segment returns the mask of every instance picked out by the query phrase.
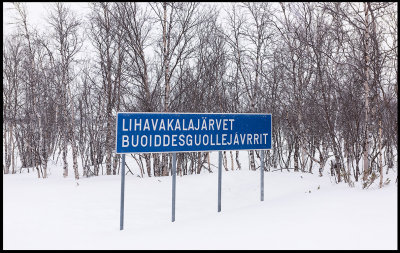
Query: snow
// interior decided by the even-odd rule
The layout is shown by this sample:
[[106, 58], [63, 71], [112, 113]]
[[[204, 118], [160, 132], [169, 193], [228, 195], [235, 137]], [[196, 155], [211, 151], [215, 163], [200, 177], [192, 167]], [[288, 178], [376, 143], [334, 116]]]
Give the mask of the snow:
[[[381, 189], [374, 185], [365, 191], [357, 186], [352, 188], [343, 183], [335, 184], [327, 175], [320, 177], [316, 174], [281, 171], [265, 172], [265, 190], [264, 201], [260, 202], [260, 171], [249, 171], [243, 158], [242, 170], [222, 171], [222, 212], [217, 212], [217, 186], [218, 174], [216, 168], [212, 174], [206, 171], [199, 175], [177, 176], [176, 195], [176, 221], [171, 223], [171, 207], [172, 177], [140, 178], [136, 175], [127, 174], [125, 184], [125, 212], [124, 231], [119, 231], [121, 176], [104, 176], [85, 178], [74, 180], [72, 170], [68, 178], [62, 178], [62, 163], [48, 163], [52, 174], [46, 179], [38, 179], [36, 172], [8, 175], [3, 175], [3, 249], [397, 249], [397, 183], [392, 180], [390, 184]], [[216, 161], [217, 152], [213, 152], [212, 161]], [[134, 163], [131, 159], [127, 159], [132, 169]]]

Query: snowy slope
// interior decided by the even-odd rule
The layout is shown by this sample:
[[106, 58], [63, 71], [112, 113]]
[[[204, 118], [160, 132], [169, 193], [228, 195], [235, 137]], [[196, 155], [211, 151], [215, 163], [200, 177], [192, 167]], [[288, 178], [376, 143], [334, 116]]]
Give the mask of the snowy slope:
[[123, 231], [119, 231], [120, 193], [120, 176], [103, 176], [79, 179], [77, 184], [70, 173], [70, 178], [62, 179], [60, 166], [53, 168], [51, 176], [47, 179], [37, 179], [37, 173], [7, 175], [3, 175], [3, 233], [4, 249], [397, 249], [397, 184], [393, 181], [382, 189], [375, 187], [366, 190], [341, 184], [332, 183], [328, 176], [319, 177], [315, 174], [287, 172], [265, 172], [265, 202], [260, 202], [260, 171], [251, 172], [244, 165], [241, 171], [223, 171], [222, 180], [222, 213], [217, 213], [217, 173], [206, 173], [181, 177], [177, 177], [176, 221], [171, 223], [171, 177], [151, 178], [142, 178], [130, 175], [126, 175], [125, 208], [125, 226]]

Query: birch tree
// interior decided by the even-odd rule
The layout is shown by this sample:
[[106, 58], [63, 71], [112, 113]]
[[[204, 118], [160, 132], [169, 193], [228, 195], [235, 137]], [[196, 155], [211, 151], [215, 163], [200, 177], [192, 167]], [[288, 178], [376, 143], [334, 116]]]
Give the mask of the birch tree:
[[68, 144], [71, 144], [73, 161], [73, 168], [75, 179], [79, 179], [78, 165], [77, 163], [78, 149], [77, 144], [74, 101], [73, 100], [71, 89], [74, 80], [73, 65], [77, 61], [76, 57], [82, 45], [81, 35], [78, 33], [78, 29], [81, 24], [81, 22], [64, 3], [56, 3], [53, 10], [50, 14], [49, 19], [49, 23], [53, 30], [52, 38], [54, 39], [54, 53], [52, 53], [54, 67], [58, 73], [57, 88], [60, 104], [57, 106], [58, 124], [63, 137], [63, 143], [62, 147], [64, 166], [64, 177], [68, 177], [68, 163], [66, 159], [68, 151]]

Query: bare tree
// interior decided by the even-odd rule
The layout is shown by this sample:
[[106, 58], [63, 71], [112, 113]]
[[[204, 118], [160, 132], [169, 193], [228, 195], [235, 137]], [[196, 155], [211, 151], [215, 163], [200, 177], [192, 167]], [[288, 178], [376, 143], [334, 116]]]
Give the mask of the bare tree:
[[[96, 62], [98, 70], [98, 75], [101, 76], [102, 90], [102, 96], [104, 96], [104, 120], [106, 121], [105, 138], [106, 168], [106, 174], [111, 176], [112, 156], [113, 150], [115, 146], [114, 142], [115, 116], [112, 115], [115, 113], [121, 85], [124, 55], [122, 36], [118, 36], [118, 33], [115, 28], [118, 24], [115, 18], [111, 13], [115, 11], [115, 4], [109, 3], [93, 3], [90, 17], [91, 21], [90, 28], [90, 37], [97, 54]], [[114, 167], [113, 174], [116, 174], [116, 167]]]
[[71, 91], [74, 79], [74, 74], [72, 70], [73, 65], [76, 61], [76, 56], [82, 45], [81, 35], [78, 33], [78, 29], [82, 22], [73, 14], [71, 10], [62, 3], [56, 3], [53, 10], [50, 14], [49, 18], [49, 22], [53, 30], [52, 38], [54, 39], [54, 53], [52, 53], [54, 67], [57, 71], [58, 82], [57, 89], [58, 91], [60, 104], [57, 106], [59, 115], [58, 120], [59, 120], [58, 125], [63, 136], [63, 145], [62, 145], [64, 165], [64, 177], [68, 177], [68, 164], [66, 158], [68, 151], [68, 143], [70, 143], [72, 148], [73, 164], [75, 179], [79, 179], [79, 176], [77, 160], [78, 152], [75, 121], [76, 120], [75, 113], [74, 103]]
[[20, 72], [23, 70], [21, 65], [23, 58], [23, 46], [20, 36], [13, 35], [12, 39], [7, 39], [3, 48], [3, 133], [4, 149], [5, 153], [4, 157], [5, 163], [3, 166], [4, 174], [8, 174], [11, 166], [11, 172], [12, 174], [16, 173], [15, 162], [16, 159], [15, 154], [16, 140], [15, 136], [17, 129], [17, 111], [20, 106], [20, 94], [21, 79]]

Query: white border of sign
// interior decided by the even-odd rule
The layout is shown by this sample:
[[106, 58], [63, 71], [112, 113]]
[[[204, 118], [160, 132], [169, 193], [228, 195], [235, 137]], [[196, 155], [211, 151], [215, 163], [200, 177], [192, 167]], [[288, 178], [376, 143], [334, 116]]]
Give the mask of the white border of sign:
[[271, 115], [271, 148], [269, 149], [226, 149], [228, 150], [223, 149], [207, 150], [185, 151], [169, 151], [147, 152], [126, 152], [118, 153], [117, 150], [117, 124], [119, 123], [116, 123], [115, 128], [115, 153], [118, 154], [127, 154], [148, 153], [178, 153], [199, 152], [204, 152], [223, 151], [227, 151], [244, 150], [242, 151], [249, 150], [272, 150], [272, 114], [270, 113], [208, 113], [188, 112], [117, 112], [117, 118], [115, 119], [118, 119], [118, 114], [126, 113], [143, 114], [210, 114], [223, 115], [230, 114], [251, 115]]

